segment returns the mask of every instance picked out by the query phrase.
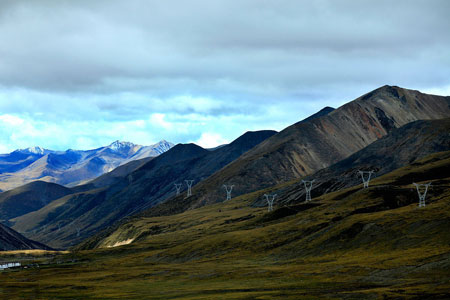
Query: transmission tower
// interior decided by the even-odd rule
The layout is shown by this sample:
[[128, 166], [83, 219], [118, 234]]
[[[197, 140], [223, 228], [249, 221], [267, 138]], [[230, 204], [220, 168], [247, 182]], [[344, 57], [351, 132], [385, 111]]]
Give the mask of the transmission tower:
[[179, 195], [181, 191], [182, 183], [176, 183], [174, 184], [176, 189], [176, 193], [177, 197]]
[[424, 207], [426, 206], [425, 202], [425, 198], [428, 190], [428, 188], [431, 184], [431, 182], [427, 184], [419, 184], [413, 183], [416, 187], [418, 193], [419, 199], [419, 207]]
[[306, 200], [304, 201], [308, 202], [312, 200], [311, 197], [311, 192], [313, 184], [313, 182], [316, 180], [308, 181], [303, 180], [301, 181], [305, 184], [304, 185], [306, 192]]
[[363, 182], [364, 188], [368, 188], [371, 177], [374, 172], [375, 171], [363, 171], [359, 170], [358, 172], [361, 176]]
[[268, 212], [272, 211], [273, 209], [273, 205], [275, 198], [277, 195], [278, 194], [267, 195], [269, 194], [264, 194], [264, 198], [265, 197], [268, 204]]
[[226, 201], [231, 200], [231, 193], [234, 186], [235, 185], [223, 185], [223, 186], [225, 189], [227, 194], [226, 199]]
[[194, 181], [195, 180], [185, 180], [186, 183], [188, 188], [187, 193], [187, 197], [193, 196], [192, 195], [192, 185]]

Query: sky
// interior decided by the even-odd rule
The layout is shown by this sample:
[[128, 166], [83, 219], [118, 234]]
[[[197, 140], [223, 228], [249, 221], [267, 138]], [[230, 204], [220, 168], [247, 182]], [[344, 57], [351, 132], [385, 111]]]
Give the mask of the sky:
[[450, 95], [450, 0], [356, 1], [331, 0], [327, 1], [206, 0], [166, 1], [130, 0], [60, 1], [46, 0], [0, 0], [0, 153], [7, 153], [19, 148], [38, 146], [54, 150], [98, 148], [119, 139], [143, 145], [153, 144], [163, 139], [176, 143], [194, 142], [204, 147], [211, 147], [230, 142], [248, 130], [282, 129], [328, 106], [337, 107], [385, 84], [394, 85], [440, 95]]

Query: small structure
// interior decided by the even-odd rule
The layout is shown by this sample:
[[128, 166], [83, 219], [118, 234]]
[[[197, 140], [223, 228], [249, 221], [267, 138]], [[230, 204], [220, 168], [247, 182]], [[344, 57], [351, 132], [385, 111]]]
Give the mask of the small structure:
[[194, 181], [195, 180], [185, 180], [186, 183], [188, 188], [187, 193], [187, 197], [193, 196], [192, 195], [192, 185]]
[[313, 184], [313, 182], [316, 180], [308, 181], [302, 180], [302, 184], [303, 182], [305, 187], [306, 193], [306, 200], [304, 201], [308, 202], [312, 200], [311, 197], [311, 192]]
[[174, 184], [176, 189], [176, 193], [177, 197], [179, 195], [181, 191], [182, 183], [176, 183]]
[[21, 265], [21, 263], [17, 262], [13, 262], [15, 263], [11, 263], [1, 264], [0, 266], [0, 270], [2, 270], [15, 267], [20, 267]]
[[363, 171], [359, 170], [358, 172], [361, 176], [363, 182], [364, 188], [368, 188], [371, 177], [374, 172], [375, 171]]
[[273, 211], [273, 205], [275, 198], [277, 195], [278, 194], [267, 195], [269, 194], [264, 194], [264, 198], [265, 197], [268, 204], [268, 212]]
[[419, 199], [419, 207], [426, 207], [425, 200], [428, 189], [431, 184], [431, 182], [427, 184], [421, 184], [413, 183], [416, 187], [418, 193]]
[[231, 193], [234, 186], [235, 185], [223, 185], [223, 186], [225, 189], [227, 194], [226, 199], [226, 201], [231, 200]]

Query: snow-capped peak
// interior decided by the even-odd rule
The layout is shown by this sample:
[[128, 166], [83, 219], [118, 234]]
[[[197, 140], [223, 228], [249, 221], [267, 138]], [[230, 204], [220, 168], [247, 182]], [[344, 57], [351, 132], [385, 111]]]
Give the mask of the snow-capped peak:
[[35, 147], [31, 147], [24, 149], [20, 149], [19, 151], [23, 152], [27, 152], [27, 153], [43, 155], [45, 153], [45, 149], [41, 148], [43, 147], [37, 146], [33, 146]]
[[123, 149], [135, 147], [133, 146], [137, 146], [136, 145], [130, 142], [126, 142], [117, 140], [107, 147], [114, 151], [119, 151]]
[[161, 141], [151, 146], [157, 153], [161, 154], [171, 149], [174, 145], [174, 144], [165, 140], [161, 140]]

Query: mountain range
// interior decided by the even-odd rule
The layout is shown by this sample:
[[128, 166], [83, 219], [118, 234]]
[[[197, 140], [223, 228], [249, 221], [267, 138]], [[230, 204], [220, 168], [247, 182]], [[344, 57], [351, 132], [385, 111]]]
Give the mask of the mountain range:
[[[366, 157], [376, 153], [379, 157], [378, 165], [389, 165], [381, 173], [447, 146], [446, 121], [433, 123], [410, 123], [419, 120], [441, 119], [450, 117], [450, 97], [435, 96], [391, 86], [383, 86], [336, 109], [327, 107], [307, 119], [298, 122], [278, 133], [271, 131], [248, 132], [230, 144], [208, 150], [193, 144], [180, 144], [155, 158], [132, 161], [85, 184], [72, 188], [70, 193], [52, 201], [39, 209], [7, 220], [13, 229], [23, 232], [28, 237], [46, 243], [55, 248], [65, 248], [95, 234], [103, 235], [121, 221], [126, 223], [128, 218], [136, 214], [148, 217], [171, 215], [226, 200], [223, 184], [234, 185], [232, 197], [270, 188], [278, 184], [284, 185], [283, 202], [300, 201], [301, 195], [298, 179], [315, 173], [347, 158], [361, 150], [369, 149], [358, 157]], [[405, 144], [410, 146], [404, 149], [405, 155], [400, 157], [397, 164], [384, 160], [388, 153], [377, 140], [396, 143], [396, 149]], [[418, 131], [420, 136], [417, 141], [433, 140], [433, 147], [424, 148], [424, 153], [410, 151], [414, 144], [400, 139]], [[333, 174], [334, 178], [342, 177], [349, 166], [354, 169], [368, 166], [357, 162], [344, 162], [344, 166]], [[184, 180], [194, 180], [193, 195], [186, 197]], [[329, 192], [333, 183], [323, 183], [315, 192]], [[175, 192], [174, 183], [183, 183], [183, 191], [179, 196]], [[352, 177], [352, 181], [344, 182], [343, 186], [356, 183], [356, 179]], [[41, 197], [38, 190], [35, 197]], [[372, 143], [374, 148], [369, 148]]]
[[[377, 178], [400, 168], [411, 164], [411, 169], [420, 169], [417, 162], [432, 154], [443, 153], [435, 159], [437, 160], [450, 158], [450, 118], [435, 120], [421, 120], [409, 123], [399, 128], [394, 129], [385, 136], [347, 158], [329, 167], [318, 171], [314, 174], [248, 194], [244, 198], [255, 199], [249, 205], [253, 207], [264, 207], [268, 205], [262, 194], [276, 194], [275, 207], [279, 207], [284, 216], [296, 213], [297, 208], [306, 209], [312, 208], [316, 205], [305, 203], [305, 189], [302, 180], [314, 180], [312, 194], [313, 198], [324, 196], [328, 194], [357, 186], [362, 183], [358, 170], [372, 170], [377, 171], [372, 178], [372, 182]], [[147, 234], [136, 230], [130, 230], [139, 220], [151, 217], [161, 217], [160, 208], [168, 218], [176, 213], [185, 202], [189, 203], [189, 198], [185, 198], [184, 202], [180, 201], [180, 206], [172, 206], [173, 202], [169, 201], [135, 216], [130, 220], [119, 224], [84, 241], [80, 247], [86, 249], [90, 248], [110, 246], [125, 240], [136, 240]], [[406, 185], [427, 180], [435, 180], [446, 177], [448, 164], [442, 166], [432, 166], [433, 172], [419, 172], [406, 169], [407, 176], [396, 175], [395, 185]], [[395, 190], [392, 194], [383, 196], [392, 208], [411, 204], [417, 196], [414, 191]], [[383, 206], [377, 208], [366, 208], [370, 210], [380, 210]], [[118, 235], [116, 230], [128, 232]], [[282, 211], [287, 206], [295, 208]], [[172, 207], [171, 213], [166, 212]]]
[[414, 121], [446, 118], [450, 117], [450, 97], [437, 96], [425, 94], [418, 91], [405, 89], [394, 86], [383, 86], [356, 99], [334, 110], [327, 109], [316, 116], [292, 125], [266, 140], [194, 187], [195, 193], [188, 200], [181, 196], [169, 199], [148, 213], [155, 216], [177, 213], [204, 205], [223, 201], [223, 191], [217, 188], [226, 183], [235, 185], [233, 196], [248, 193], [312, 174], [319, 170], [336, 163], [376, 141], [397, 128]]
[[[84, 185], [76, 187], [73, 193], [58, 199], [40, 209], [10, 220], [13, 228], [25, 233], [27, 237], [31, 237], [57, 248], [66, 247], [87, 237], [123, 218], [156, 205], [175, 194], [175, 183], [182, 183], [186, 189], [185, 180], [201, 181], [222, 168], [253, 147], [277, 132], [273, 131], [258, 131], [246, 133], [231, 143], [213, 150], [208, 150], [194, 144], [179, 144], [159, 156], [148, 161], [143, 160], [131, 162]], [[76, 228], [81, 229], [78, 236]], [[121, 172], [126, 169], [131, 172]]]
[[25, 149], [20, 149], [7, 154], [0, 155], [0, 190], [6, 191], [36, 180], [51, 182], [70, 187], [86, 182], [112, 170], [121, 165], [134, 160], [150, 157], [154, 157], [168, 150], [175, 145], [162, 139], [159, 143], [149, 146], [136, 145], [132, 143], [116, 141], [107, 146], [91, 150], [77, 150], [55, 151], [44, 149], [40, 147], [32, 147]]

